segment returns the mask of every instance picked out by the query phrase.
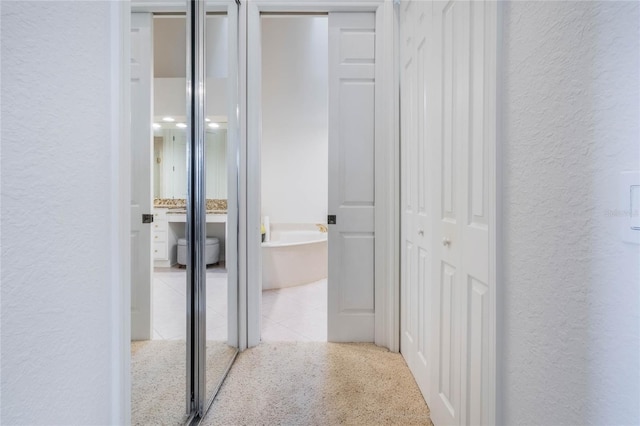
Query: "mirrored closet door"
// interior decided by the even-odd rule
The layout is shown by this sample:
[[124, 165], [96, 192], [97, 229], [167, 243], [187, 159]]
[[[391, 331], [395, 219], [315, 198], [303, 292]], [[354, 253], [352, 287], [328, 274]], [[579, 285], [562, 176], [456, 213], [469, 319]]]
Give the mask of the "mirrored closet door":
[[238, 342], [237, 321], [237, 138], [238, 7], [235, 1], [185, 1], [180, 8], [176, 2], [133, 2], [131, 23], [132, 181], [132, 424], [185, 424], [205, 414], [237, 353]]

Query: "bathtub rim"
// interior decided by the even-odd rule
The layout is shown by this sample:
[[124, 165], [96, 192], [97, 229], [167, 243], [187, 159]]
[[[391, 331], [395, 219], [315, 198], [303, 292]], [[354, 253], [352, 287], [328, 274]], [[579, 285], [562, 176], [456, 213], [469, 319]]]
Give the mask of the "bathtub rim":
[[328, 242], [328, 238], [323, 238], [319, 239], [309, 240], [294, 242], [279, 242], [279, 240], [266, 242], [261, 242], [261, 248], [274, 248], [300, 246]]

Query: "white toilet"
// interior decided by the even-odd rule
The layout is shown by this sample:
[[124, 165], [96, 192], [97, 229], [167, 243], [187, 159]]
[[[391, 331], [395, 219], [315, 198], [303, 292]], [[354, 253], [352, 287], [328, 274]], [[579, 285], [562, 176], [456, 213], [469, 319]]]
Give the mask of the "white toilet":
[[[219, 239], [215, 237], [207, 237], [205, 241], [205, 261], [206, 265], [215, 264], [219, 262], [219, 258], [220, 248]], [[178, 238], [177, 262], [178, 264], [184, 266], [186, 265], [186, 242], [187, 244], [186, 238]]]

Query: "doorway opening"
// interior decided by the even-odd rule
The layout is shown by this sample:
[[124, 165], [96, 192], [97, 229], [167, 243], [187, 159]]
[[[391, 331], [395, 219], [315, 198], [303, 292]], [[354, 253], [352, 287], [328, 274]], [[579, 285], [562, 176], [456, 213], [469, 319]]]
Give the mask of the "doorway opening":
[[261, 337], [263, 341], [327, 341], [328, 213], [328, 73], [328, 14], [262, 14], [260, 18], [262, 65], [261, 204], [262, 232], [262, 324]]

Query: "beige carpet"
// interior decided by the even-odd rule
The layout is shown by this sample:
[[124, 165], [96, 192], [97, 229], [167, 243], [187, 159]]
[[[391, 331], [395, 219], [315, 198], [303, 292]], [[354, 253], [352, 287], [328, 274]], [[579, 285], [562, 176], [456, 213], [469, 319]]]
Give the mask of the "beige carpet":
[[283, 343], [264, 343], [239, 355], [209, 412], [201, 424], [212, 425], [426, 425], [431, 424], [428, 408], [402, 356], [371, 344], [352, 344], [289, 342]]
[[[186, 344], [184, 340], [152, 340], [131, 342], [132, 402], [132, 425], [183, 425], [186, 419], [186, 399], [185, 395], [186, 377]], [[207, 376], [206, 384], [207, 394], [209, 398], [225, 372], [229, 362], [237, 350], [221, 342], [207, 342]]]

